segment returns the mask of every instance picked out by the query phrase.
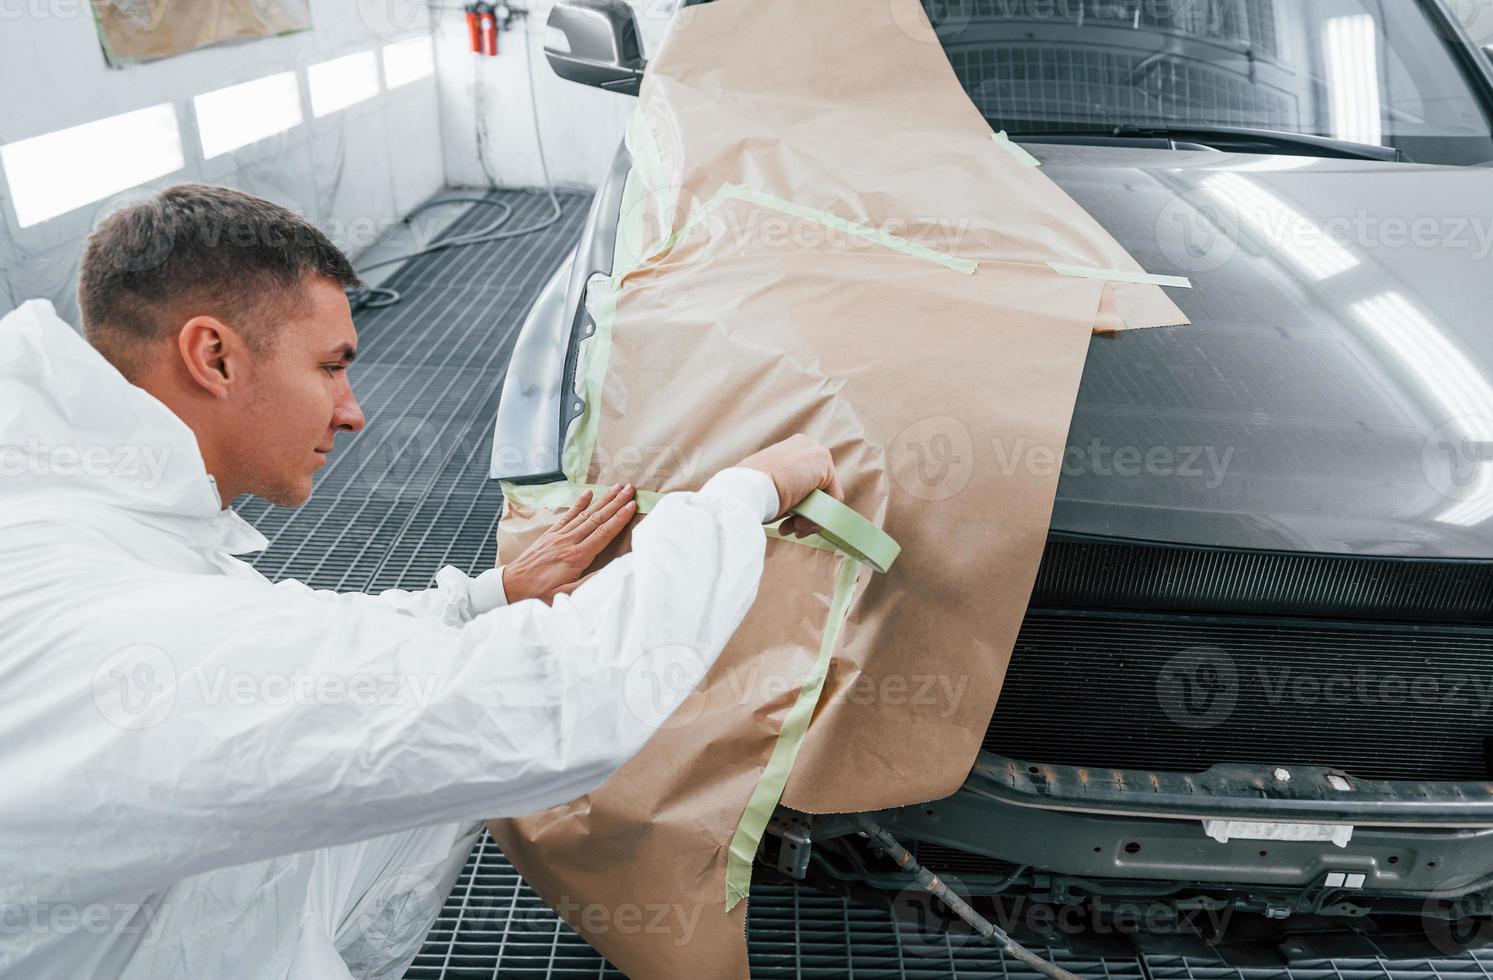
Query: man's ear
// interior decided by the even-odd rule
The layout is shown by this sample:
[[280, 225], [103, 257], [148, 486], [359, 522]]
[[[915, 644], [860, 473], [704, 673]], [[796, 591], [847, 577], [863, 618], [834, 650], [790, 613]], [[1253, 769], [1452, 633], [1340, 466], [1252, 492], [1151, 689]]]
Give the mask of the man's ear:
[[235, 384], [239, 382], [248, 360], [245, 345], [237, 333], [214, 317], [202, 315], [191, 318], [182, 327], [177, 336], [178, 351], [189, 377], [208, 394], [214, 398], [225, 399], [230, 395]]

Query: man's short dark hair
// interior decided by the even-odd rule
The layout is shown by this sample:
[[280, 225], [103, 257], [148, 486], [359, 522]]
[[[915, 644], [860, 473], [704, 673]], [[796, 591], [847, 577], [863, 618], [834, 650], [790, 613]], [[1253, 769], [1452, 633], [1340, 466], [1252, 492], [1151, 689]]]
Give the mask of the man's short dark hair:
[[235, 329], [258, 351], [273, 344], [275, 324], [301, 306], [308, 276], [322, 276], [346, 288], [361, 285], [347, 257], [314, 225], [279, 205], [225, 187], [182, 183], [113, 212], [99, 224], [87, 241], [80, 268], [79, 301], [85, 335], [92, 344], [129, 377], [139, 365], [139, 357], [149, 343], [167, 337], [193, 316], [212, 315]]

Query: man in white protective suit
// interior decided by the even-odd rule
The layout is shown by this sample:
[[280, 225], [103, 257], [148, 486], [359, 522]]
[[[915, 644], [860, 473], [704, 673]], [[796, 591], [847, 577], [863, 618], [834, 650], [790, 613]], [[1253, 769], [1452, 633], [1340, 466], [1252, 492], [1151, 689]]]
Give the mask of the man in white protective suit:
[[112, 214], [92, 234], [81, 263], [79, 292], [85, 339], [35, 300], [0, 321], [0, 978], [397, 978], [411, 962], [485, 819], [536, 812], [593, 790], [644, 744], [663, 717], [628, 705], [628, 684], [667, 672], [680, 699], [701, 679], [754, 600], [765, 554], [762, 525], [816, 488], [840, 495], [829, 452], [800, 435], [764, 450], [689, 493], [668, 494], [634, 531], [631, 553], [577, 579], [635, 514], [631, 487], [581, 499], [561, 523], [508, 565], [471, 578], [448, 566], [426, 591], [344, 595], [266, 579], [236, 556], [262, 550], [266, 540], [228, 506], [246, 492], [289, 507], [303, 503], [338, 434], [364, 425], [346, 373], [358, 343], [343, 287], [357, 282], [347, 259], [311, 225], [274, 204], [224, 189], [184, 184]]

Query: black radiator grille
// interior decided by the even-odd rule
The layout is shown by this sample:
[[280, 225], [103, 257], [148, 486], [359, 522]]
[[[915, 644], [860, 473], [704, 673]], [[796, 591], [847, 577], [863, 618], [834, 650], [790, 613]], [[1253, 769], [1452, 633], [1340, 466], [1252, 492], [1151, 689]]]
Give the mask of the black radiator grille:
[[908, 845], [915, 858], [928, 869], [942, 876], [968, 876], [981, 875], [1005, 878], [1016, 872], [1019, 867], [1006, 861], [926, 841], [910, 841]]
[[1188, 772], [1223, 762], [1335, 766], [1361, 778], [1409, 780], [1476, 780], [1490, 776], [1487, 751], [1493, 732], [1493, 634], [1478, 629], [1103, 614], [1055, 616], [1034, 611], [1025, 621], [984, 746], [987, 751], [1019, 759], [1073, 765]]
[[1493, 623], [1493, 561], [1449, 561], [1236, 551], [1116, 542], [1075, 541], [1055, 537], [1048, 542], [1030, 604], [1035, 609], [1116, 609], [1412, 621], [1436, 623]]

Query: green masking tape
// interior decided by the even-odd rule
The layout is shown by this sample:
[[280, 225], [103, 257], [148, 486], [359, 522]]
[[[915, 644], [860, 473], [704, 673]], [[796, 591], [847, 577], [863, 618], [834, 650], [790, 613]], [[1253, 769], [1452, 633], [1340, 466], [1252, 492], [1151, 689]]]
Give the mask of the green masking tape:
[[806, 498], [789, 510], [821, 526], [820, 536], [848, 556], [869, 565], [879, 572], [887, 572], [900, 553], [900, 545], [885, 532], [845, 504], [816, 489]]
[[1018, 144], [1011, 140], [1005, 131], [1000, 131], [992, 134], [992, 140], [999, 146], [1019, 161], [1025, 166], [1032, 167], [1041, 167], [1040, 161]]
[[1193, 288], [1190, 280], [1186, 277], [1150, 273], [1127, 270], [1092, 268], [1048, 261], [1048, 266], [1061, 275], [1073, 277], [1089, 278], [1122, 283], [1147, 284], [1180, 288]]
[[725, 908], [727, 913], [749, 895], [753, 862], [765, 830], [782, 795], [823, 690], [829, 664], [845, 624], [861, 565], [854, 558], [842, 557], [817, 659], [801, 686], [799, 693], [785, 718], [769, 758], [728, 846]]

